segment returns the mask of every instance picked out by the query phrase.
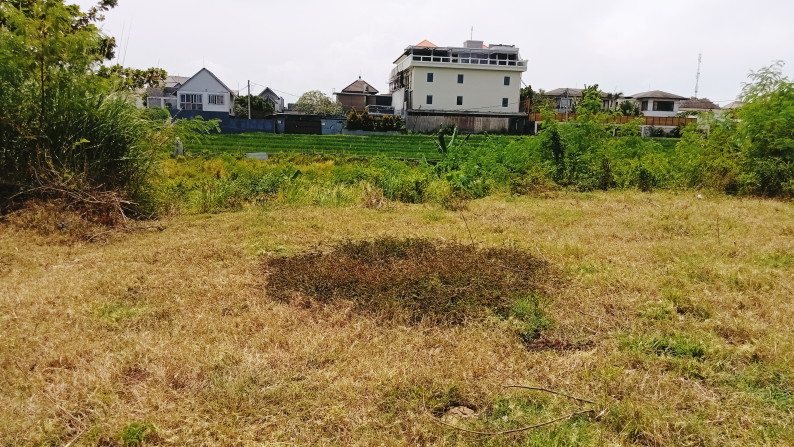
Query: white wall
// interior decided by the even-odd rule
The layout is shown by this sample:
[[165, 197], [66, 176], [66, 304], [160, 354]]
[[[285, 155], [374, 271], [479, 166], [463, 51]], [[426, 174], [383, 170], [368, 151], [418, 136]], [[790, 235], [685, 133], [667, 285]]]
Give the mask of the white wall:
[[395, 115], [405, 116], [405, 90], [406, 89], [402, 88], [397, 90], [392, 93], [392, 105], [395, 110]]
[[[182, 108], [181, 99], [181, 94], [200, 94], [202, 98], [203, 110], [206, 111], [231, 113], [233, 106], [231, 103], [231, 96], [228, 90], [223, 87], [208, 71], [202, 70], [194, 77], [185, 83], [177, 92], [177, 96], [179, 103], [179, 108]], [[224, 98], [224, 104], [220, 105], [213, 104], [209, 104], [209, 94], [216, 95], [222, 95]]]
[[673, 111], [653, 111], [653, 103], [657, 100], [650, 98], [645, 99], [639, 99], [635, 100], [640, 108], [643, 101], [648, 100], [648, 109], [640, 112], [645, 116], [652, 117], [673, 117], [679, 113], [679, 106], [680, 102], [679, 100], [661, 99], [656, 99], [659, 101], [673, 101], [674, 106]]
[[[521, 73], [516, 71], [477, 69], [458, 67], [440, 67], [414, 66], [410, 79], [412, 94], [412, 110], [465, 111], [487, 113], [518, 113], [521, 81]], [[433, 95], [433, 104], [427, 104], [426, 100], [427, 95]], [[459, 85], [457, 81], [459, 73], [464, 75], [463, 83]], [[510, 86], [504, 86], [504, 80], [506, 76], [510, 76]], [[433, 82], [427, 82], [427, 73], [433, 73]], [[457, 105], [457, 96], [463, 96], [463, 105]], [[508, 106], [503, 108], [502, 103], [503, 98], [508, 98]], [[396, 109], [401, 106], [394, 104]]]

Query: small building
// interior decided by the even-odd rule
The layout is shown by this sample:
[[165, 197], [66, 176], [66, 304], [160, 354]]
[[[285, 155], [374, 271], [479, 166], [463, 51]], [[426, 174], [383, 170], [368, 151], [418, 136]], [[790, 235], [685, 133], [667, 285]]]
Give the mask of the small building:
[[736, 109], [742, 107], [745, 103], [741, 101], [737, 100], [732, 102], [721, 108], [724, 109]]
[[625, 99], [634, 101], [639, 105], [641, 113], [647, 117], [672, 117], [678, 114], [680, 110], [680, 102], [689, 98], [658, 90], [643, 92], [628, 96]]
[[[555, 101], [555, 113], [575, 113], [577, 106], [583, 96], [583, 89], [573, 88], [559, 88], [543, 93], [543, 95]], [[608, 110], [616, 108], [624, 98], [621, 93], [606, 93], [600, 90], [601, 104], [601, 110]]]
[[354, 108], [358, 111], [362, 111], [366, 110], [373, 114], [379, 115], [388, 114], [393, 114], [392, 101], [391, 95], [381, 95], [378, 90], [364, 80], [359, 75], [358, 79], [346, 87], [340, 92], [334, 93], [338, 102], [342, 105], [343, 109], [347, 112]]
[[705, 112], [718, 112], [721, 107], [710, 100], [705, 98], [700, 99], [696, 98], [689, 98], [691, 99], [682, 100], [679, 105], [679, 109], [681, 113], [693, 113], [693, 114]]
[[177, 101], [177, 106], [179, 110], [212, 112], [229, 116], [234, 116], [234, 100], [237, 95], [209, 70], [203, 67], [199, 72], [180, 85], [176, 91]]
[[285, 111], [284, 99], [273, 91], [270, 87], [266, 87], [262, 92], [257, 95], [257, 96], [261, 97], [272, 104], [276, 113], [281, 113]]
[[177, 103], [176, 92], [183, 83], [190, 79], [189, 77], [179, 76], [167, 76], [162, 88], [147, 88], [145, 92], [146, 98], [146, 108], [163, 108], [175, 110], [178, 106]]
[[407, 47], [395, 61], [390, 80], [390, 92], [395, 113], [403, 116], [410, 131], [432, 131], [444, 125], [457, 125], [463, 132], [496, 132], [513, 130], [526, 115], [519, 112], [521, 76], [527, 69], [527, 61], [520, 58], [519, 49], [512, 45], [493, 44], [486, 47], [482, 41], [468, 40], [461, 46], [440, 47], [426, 40], [416, 45]]

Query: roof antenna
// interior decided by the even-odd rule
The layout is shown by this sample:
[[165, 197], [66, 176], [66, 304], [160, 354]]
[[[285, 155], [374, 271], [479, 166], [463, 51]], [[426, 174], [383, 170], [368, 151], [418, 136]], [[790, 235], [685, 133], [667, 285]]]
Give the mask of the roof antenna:
[[473, 25], [471, 28], [470, 36], [470, 40], [473, 40]]

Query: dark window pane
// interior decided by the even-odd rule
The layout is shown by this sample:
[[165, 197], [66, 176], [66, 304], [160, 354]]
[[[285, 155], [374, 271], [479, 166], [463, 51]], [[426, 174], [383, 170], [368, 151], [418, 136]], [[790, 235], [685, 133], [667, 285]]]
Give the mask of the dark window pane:
[[433, 73], [427, 73], [427, 82], [433, 82]]
[[505, 86], [509, 86], [510, 84], [510, 78], [509, 76], [505, 76], [504, 79], [504, 84]]
[[654, 105], [653, 107], [654, 111], [661, 111], [670, 112], [674, 111], [674, 102], [672, 101], [654, 101]]
[[431, 95], [427, 95], [426, 102], [428, 104], [432, 104], [433, 96]]
[[463, 97], [461, 96], [457, 96], [457, 105], [463, 105]]
[[458, 74], [458, 81], [456, 81], [460, 84], [462, 84], [464, 79], [464, 75], [462, 74]]
[[502, 107], [508, 107], [509, 101], [509, 99], [507, 98], [503, 98], [502, 101]]

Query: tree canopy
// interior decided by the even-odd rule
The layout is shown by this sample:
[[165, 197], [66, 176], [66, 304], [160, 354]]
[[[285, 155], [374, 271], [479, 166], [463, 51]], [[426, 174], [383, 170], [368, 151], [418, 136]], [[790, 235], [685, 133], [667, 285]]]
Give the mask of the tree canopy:
[[265, 118], [274, 114], [275, 110], [273, 103], [266, 99], [256, 95], [248, 95], [235, 98], [235, 105], [234, 109], [236, 118], [248, 118], [248, 101], [250, 96], [251, 118], [258, 119]]
[[295, 105], [296, 110], [302, 113], [317, 115], [343, 115], [343, 110], [340, 104], [335, 102], [329, 97], [319, 90], [312, 90], [301, 95]]

